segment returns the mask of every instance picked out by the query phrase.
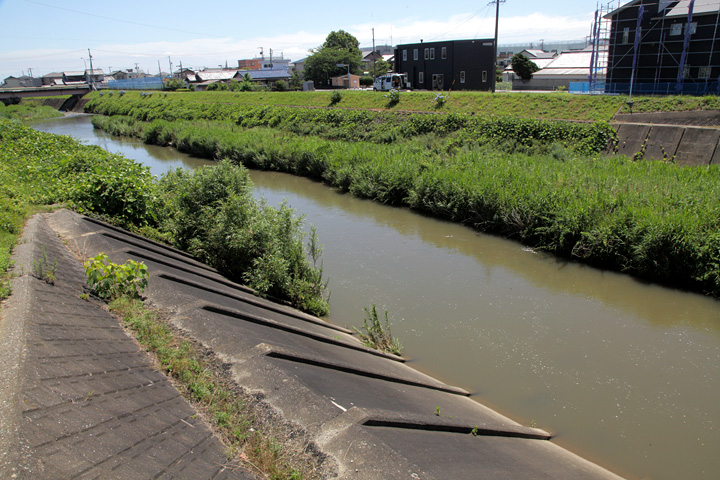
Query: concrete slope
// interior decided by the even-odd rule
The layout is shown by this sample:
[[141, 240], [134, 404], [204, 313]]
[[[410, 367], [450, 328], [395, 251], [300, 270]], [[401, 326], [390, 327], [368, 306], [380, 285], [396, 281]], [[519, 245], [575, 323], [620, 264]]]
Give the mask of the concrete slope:
[[173, 323], [194, 337], [230, 365], [233, 378], [240, 386], [258, 394], [283, 418], [302, 427], [309, 437], [338, 463], [339, 478], [368, 479], [418, 478], [427, 479], [470, 478], [505, 478], [606, 479], [619, 477], [551, 443], [546, 432], [519, 424], [468, 398], [467, 391], [430, 377], [405, 365], [404, 359], [367, 349], [347, 330], [254, 295], [246, 287], [236, 285], [186, 255], [168, 247], [67, 211], [59, 211], [48, 218], [49, 225], [67, 242], [68, 247], [91, 257], [104, 251], [115, 264], [131, 259], [146, 262], [151, 275], [147, 298], [153, 303], [173, 313]]
[[[250, 473], [229, 463], [222, 444], [174, 386], [154, 366], [149, 358], [100, 304], [81, 299], [85, 277], [84, 270], [41, 216], [35, 216], [27, 224], [23, 240], [14, 253], [16, 277], [13, 282], [13, 293], [3, 309], [0, 325], [0, 363], [4, 367], [0, 389], [0, 438], [0, 478], [57, 479], [101, 478], [130, 480], [156, 478], [199, 479], [254, 479]], [[56, 279], [51, 282], [47, 274], [54, 271]]]

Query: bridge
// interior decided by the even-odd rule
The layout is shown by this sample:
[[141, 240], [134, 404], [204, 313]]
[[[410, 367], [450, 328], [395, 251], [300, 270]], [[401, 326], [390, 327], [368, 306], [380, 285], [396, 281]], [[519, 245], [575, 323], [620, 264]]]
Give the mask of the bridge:
[[0, 101], [28, 97], [53, 96], [70, 95], [80, 97], [90, 92], [90, 86], [86, 84], [74, 85], [32, 87], [0, 88]]

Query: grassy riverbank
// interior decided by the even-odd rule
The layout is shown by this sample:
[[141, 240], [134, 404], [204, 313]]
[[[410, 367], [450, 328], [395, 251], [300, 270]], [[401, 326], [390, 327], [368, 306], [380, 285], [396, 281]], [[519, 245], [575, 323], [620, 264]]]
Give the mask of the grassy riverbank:
[[[316, 178], [347, 192], [393, 205], [404, 206], [518, 240], [530, 246], [600, 267], [720, 297], [720, 170], [716, 167], [680, 168], [672, 164], [657, 162], [636, 162], [624, 157], [607, 157], [596, 153], [607, 140], [603, 124], [585, 125], [581, 135], [566, 135], [551, 122], [537, 122], [534, 129], [520, 121], [480, 123], [453, 116], [404, 115], [391, 121], [399, 134], [387, 142], [377, 138], [375, 133], [354, 135], [326, 135], [330, 121], [310, 122], [300, 121], [301, 129], [293, 128], [287, 111], [266, 106], [261, 121], [257, 112], [243, 116], [220, 116], [224, 121], [206, 121], [213, 114], [210, 108], [192, 122], [159, 120], [141, 123], [134, 118], [98, 117], [95, 124], [114, 133], [135, 135], [152, 144], [169, 145], [204, 158], [227, 158], [254, 168], [283, 171]], [[106, 107], [118, 113], [124, 108], [136, 118], [159, 118], [166, 113], [149, 117], [148, 112], [180, 111], [174, 100], [166, 105], [164, 96], [155, 100], [129, 97], [125, 107], [119, 99], [95, 98], [89, 105], [101, 111]], [[367, 112], [348, 112], [332, 114], [334, 130], [358, 130], [354, 117]], [[299, 112], [293, 118], [330, 115]], [[191, 116], [197, 107], [186, 106], [184, 117]], [[221, 105], [214, 107], [216, 113], [232, 111]], [[450, 128], [437, 128], [450, 122]]]
[[[230, 278], [247, 284], [262, 293], [274, 296], [315, 315], [325, 315], [328, 310], [321, 268], [314, 263], [319, 261], [320, 247], [313, 232], [306, 247], [300, 219], [287, 206], [275, 209], [252, 199], [252, 184], [245, 168], [228, 164], [192, 172], [177, 172], [158, 180], [150, 174], [149, 169], [118, 155], [111, 154], [98, 147], [81, 145], [71, 138], [41, 133], [15, 122], [0, 119], [0, 204], [4, 207], [0, 214], [0, 266], [5, 280], [11, 250], [28, 215], [35, 210], [62, 202], [78, 211], [102, 217], [118, 225], [160, 238], [197, 256]], [[6, 280], [2, 292], [9, 294]]]
[[[182, 109], [197, 104], [206, 109], [217, 109], [221, 106], [272, 107], [288, 106], [292, 107], [331, 108], [335, 110], [360, 110], [380, 112], [414, 112], [475, 115], [481, 117], [494, 116], [530, 119], [588, 121], [610, 121], [616, 113], [630, 113], [625, 96], [585, 95], [572, 95], [566, 92], [540, 93], [502, 93], [492, 94], [484, 92], [443, 92], [444, 102], [441, 107], [437, 100], [437, 92], [402, 92], [398, 104], [390, 104], [384, 92], [360, 91], [342, 91], [340, 102], [332, 103], [332, 91], [311, 92], [151, 92], [140, 98], [171, 103]], [[686, 96], [650, 97], [634, 96], [632, 112], [688, 111], [695, 110], [720, 110], [720, 96], [708, 96], [702, 97]], [[140, 97], [140, 92], [127, 92], [125, 99]], [[101, 94], [93, 93], [88, 98], [96, 98]], [[113, 92], [114, 98], [119, 98], [118, 92]], [[102, 93], [109, 96], [111, 91]]]

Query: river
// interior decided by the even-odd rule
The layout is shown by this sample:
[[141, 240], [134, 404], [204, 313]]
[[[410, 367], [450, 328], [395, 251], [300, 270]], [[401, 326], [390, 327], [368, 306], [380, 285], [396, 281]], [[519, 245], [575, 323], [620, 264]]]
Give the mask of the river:
[[[339, 193], [319, 183], [281, 173], [251, 171], [256, 194], [275, 206], [284, 199], [317, 228], [324, 251], [324, 269], [330, 283], [331, 322], [341, 325], [361, 326], [364, 307], [374, 304], [389, 311], [393, 335], [399, 338], [412, 366], [473, 392], [473, 398], [527, 425], [534, 425], [555, 434], [553, 441], [630, 479], [720, 479], [720, 302], [702, 296], [641, 282], [628, 277], [564, 261], [497, 237], [479, 234], [468, 228]], [[213, 163], [190, 157], [169, 148], [147, 146], [135, 139], [117, 138], [93, 129], [87, 116], [74, 116], [36, 124], [39, 130], [69, 135], [144, 163], [157, 175], [178, 167], [193, 168]]]

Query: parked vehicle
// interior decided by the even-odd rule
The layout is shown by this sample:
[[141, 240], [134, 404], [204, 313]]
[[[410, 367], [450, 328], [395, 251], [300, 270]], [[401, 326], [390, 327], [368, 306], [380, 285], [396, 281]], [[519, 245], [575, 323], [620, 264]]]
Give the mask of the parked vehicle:
[[411, 88], [411, 86], [407, 79], [407, 74], [392, 73], [391, 73], [377, 77], [374, 83], [373, 88], [374, 91], [388, 91], [394, 89], [398, 90]]

